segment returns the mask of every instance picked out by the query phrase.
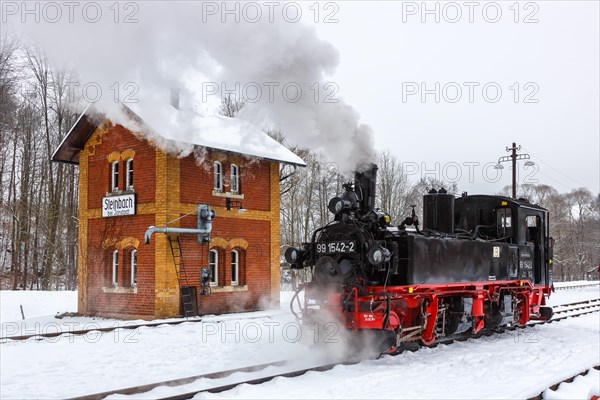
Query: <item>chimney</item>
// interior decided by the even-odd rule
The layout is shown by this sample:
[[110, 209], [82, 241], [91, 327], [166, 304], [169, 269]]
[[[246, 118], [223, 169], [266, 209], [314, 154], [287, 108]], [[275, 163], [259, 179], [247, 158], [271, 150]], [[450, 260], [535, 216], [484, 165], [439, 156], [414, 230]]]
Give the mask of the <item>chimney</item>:
[[170, 103], [175, 109], [179, 110], [180, 90], [179, 88], [171, 88], [170, 91]]
[[378, 167], [374, 164], [369, 164], [363, 172], [355, 172], [355, 189], [360, 199], [360, 207], [361, 211], [366, 212], [374, 210], [375, 206], [377, 175]]

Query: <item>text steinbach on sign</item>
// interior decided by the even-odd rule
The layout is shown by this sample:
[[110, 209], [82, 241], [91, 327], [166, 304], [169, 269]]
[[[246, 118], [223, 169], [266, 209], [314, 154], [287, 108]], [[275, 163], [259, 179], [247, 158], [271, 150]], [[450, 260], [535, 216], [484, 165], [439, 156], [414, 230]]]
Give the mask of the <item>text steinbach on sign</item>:
[[129, 194], [125, 195], [104, 197], [102, 200], [102, 217], [111, 217], [129, 215], [135, 215], [135, 194]]

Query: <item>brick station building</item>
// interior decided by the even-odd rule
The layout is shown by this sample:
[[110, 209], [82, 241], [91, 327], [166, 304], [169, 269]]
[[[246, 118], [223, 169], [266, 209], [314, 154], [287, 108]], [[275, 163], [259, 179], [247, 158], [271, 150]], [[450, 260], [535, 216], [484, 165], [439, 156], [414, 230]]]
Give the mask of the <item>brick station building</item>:
[[[200, 314], [259, 309], [279, 301], [280, 227], [279, 165], [283, 163], [304, 166], [304, 161], [253, 126], [240, 120], [180, 110], [166, 103], [159, 116], [154, 109], [146, 113], [123, 107], [136, 129], [131, 130], [87, 108], [53, 154], [53, 161], [79, 164], [78, 314], [125, 318], [158, 318], [182, 315], [181, 286], [188, 285], [196, 288], [195, 300]], [[144, 244], [144, 235], [149, 226], [168, 227], [197, 228], [197, 204], [206, 204], [216, 212], [209, 243], [198, 243], [196, 235], [153, 234], [150, 244]], [[200, 270], [203, 266], [211, 271], [210, 294], [200, 296]], [[182, 263], [174, 260], [170, 242], [179, 238]], [[177, 121], [178, 126], [153, 126], [152, 121]]]

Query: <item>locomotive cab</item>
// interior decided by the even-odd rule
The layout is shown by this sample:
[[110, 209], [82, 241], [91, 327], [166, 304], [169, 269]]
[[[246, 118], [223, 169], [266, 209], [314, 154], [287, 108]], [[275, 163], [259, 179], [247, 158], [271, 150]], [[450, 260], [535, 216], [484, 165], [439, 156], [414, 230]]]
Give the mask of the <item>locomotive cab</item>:
[[454, 219], [458, 232], [476, 232], [479, 238], [502, 244], [501, 248], [508, 252], [511, 265], [504, 266], [512, 272], [508, 276], [514, 279], [516, 271], [517, 278], [530, 280], [533, 284], [548, 287], [552, 286], [552, 247], [553, 241], [549, 236], [548, 211], [541, 207], [529, 203], [524, 199], [516, 200], [499, 196], [475, 195], [473, 196], [463, 196], [455, 200], [454, 211]]

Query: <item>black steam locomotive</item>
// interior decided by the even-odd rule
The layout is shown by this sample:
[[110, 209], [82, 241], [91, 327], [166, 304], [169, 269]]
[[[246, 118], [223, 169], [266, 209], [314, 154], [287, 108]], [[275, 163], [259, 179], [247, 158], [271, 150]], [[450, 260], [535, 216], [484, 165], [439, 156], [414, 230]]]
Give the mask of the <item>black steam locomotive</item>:
[[[376, 337], [382, 352], [394, 352], [404, 343], [418, 341], [426, 345], [432, 345], [437, 338], [472, 333], [509, 324], [521, 325], [532, 319], [550, 319], [553, 309], [544, 306], [552, 285], [552, 240], [549, 236], [547, 210], [521, 199], [482, 195], [455, 197], [444, 190], [430, 190], [423, 198], [423, 223], [421, 227], [413, 206], [412, 215], [403, 220], [399, 226], [390, 226], [390, 216], [374, 207], [377, 167], [372, 164], [367, 170], [355, 173], [355, 182], [344, 185], [345, 192], [328, 203], [335, 220], [313, 232], [311, 243], [304, 243], [301, 248], [288, 248], [284, 256], [293, 268], [311, 268], [312, 281], [299, 286], [294, 299], [302, 307], [297, 316], [304, 321], [321, 321], [323, 315], [332, 316], [347, 329]], [[297, 296], [304, 290], [304, 302]]]

